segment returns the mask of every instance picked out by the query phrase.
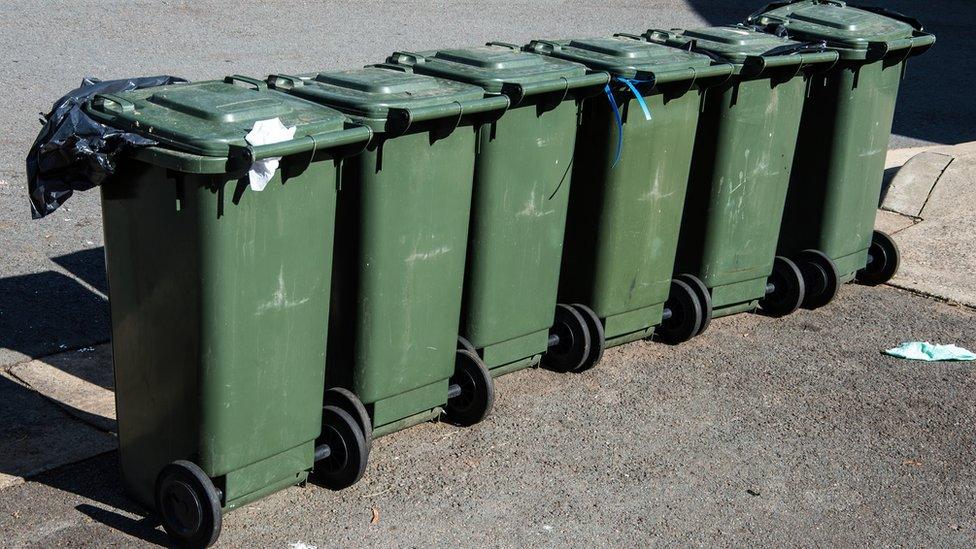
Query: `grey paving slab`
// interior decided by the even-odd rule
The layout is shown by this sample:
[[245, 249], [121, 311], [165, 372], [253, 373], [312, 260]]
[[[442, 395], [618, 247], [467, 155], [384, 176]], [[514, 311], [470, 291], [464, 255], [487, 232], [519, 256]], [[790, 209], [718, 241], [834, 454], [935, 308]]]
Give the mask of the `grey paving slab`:
[[928, 200], [930, 194], [947, 168], [954, 159], [952, 155], [939, 152], [927, 151], [911, 157], [896, 173], [886, 191], [882, 205], [883, 209], [912, 217], [921, 217], [922, 210]]

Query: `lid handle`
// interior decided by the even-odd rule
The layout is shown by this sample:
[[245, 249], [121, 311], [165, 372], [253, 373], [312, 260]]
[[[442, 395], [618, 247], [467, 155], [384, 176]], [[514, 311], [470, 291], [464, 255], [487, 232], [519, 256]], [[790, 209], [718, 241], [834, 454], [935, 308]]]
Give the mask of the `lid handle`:
[[856, 6], [857, 9], [873, 13], [908, 24], [918, 31], [923, 31], [925, 30], [921, 21], [916, 18], [904, 15], [904, 14], [881, 7], [867, 6]]
[[269, 158], [282, 157], [303, 153], [359, 143], [368, 144], [374, 134], [368, 126], [356, 125], [340, 131], [333, 131], [317, 134], [310, 134], [292, 140], [271, 144], [246, 147], [244, 152], [246, 161], [251, 162], [262, 160]]
[[127, 99], [115, 94], [103, 93], [98, 93], [93, 96], [92, 101], [93, 105], [100, 107], [104, 110], [104, 106], [106, 103], [110, 103], [118, 105], [121, 112], [126, 113], [133, 112], [135, 109], [135, 104]]
[[639, 41], [644, 41], [643, 37], [638, 35], [627, 33], [615, 33], [612, 37], [626, 38]]
[[403, 51], [396, 51], [387, 58], [387, 63], [411, 66], [411, 67], [425, 62], [425, 57], [415, 53]]
[[524, 48], [528, 51], [545, 55], [551, 54], [554, 52], [561, 50], [561, 45], [553, 41], [541, 40], [533, 40]]
[[517, 45], [509, 43], [498, 41], [490, 41], [485, 44], [487, 46], [496, 46], [509, 48], [515, 51], [520, 51], [521, 47]]
[[274, 89], [292, 89], [304, 86], [304, 80], [299, 77], [285, 74], [276, 74], [269, 76], [267, 81], [270, 87]]
[[392, 135], [399, 135], [405, 133], [414, 123], [445, 118], [455, 118], [455, 128], [463, 116], [494, 111], [504, 111], [510, 106], [510, 99], [504, 95], [491, 95], [481, 99], [465, 101], [459, 101], [426, 107], [410, 108], [389, 108], [386, 131]]
[[664, 44], [669, 40], [677, 37], [677, 35], [673, 32], [661, 29], [648, 29], [642, 36], [643, 39], [652, 42]]
[[266, 91], [268, 87], [266, 82], [256, 79], [240, 75], [232, 75], [224, 78], [224, 82], [231, 84], [243, 83], [254, 87], [258, 91]]
[[611, 77], [608, 73], [600, 71], [593, 71], [583, 75], [556, 79], [547, 81], [526, 83], [520, 84], [511, 82], [503, 84], [501, 92], [511, 98], [511, 106], [518, 106], [526, 97], [551, 93], [559, 93], [563, 95], [560, 101], [572, 90], [597, 87], [606, 85]]

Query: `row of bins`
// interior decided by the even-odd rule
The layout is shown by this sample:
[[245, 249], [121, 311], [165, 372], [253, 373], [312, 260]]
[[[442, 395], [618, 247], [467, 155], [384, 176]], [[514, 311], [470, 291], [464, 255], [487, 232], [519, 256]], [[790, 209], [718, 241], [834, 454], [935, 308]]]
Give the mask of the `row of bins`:
[[[484, 419], [494, 401], [493, 376], [540, 364], [556, 371], [581, 371], [596, 365], [606, 347], [652, 337], [674, 345], [702, 333], [711, 318], [755, 309], [775, 317], [829, 303], [839, 284], [857, 278], [872, 285], [890, 279], [898, 265], [893, 241], [872, 229], [897, 90], [908, 57], [925, 51], [935, 40], [915, 22], [899, 15], [851, 8], [836, 0], [777, 3], [742, 25], [571, 40], [548, 40], [390, 55], [386, 62], [354, 70], [189, 83], [95, 97], [86, 108], [93, 119], [154, 138], [160, 145], [133, 151], [101, 189], [111, 304], [120, 450], [124, 487], [136, 500], [160, 513], [165, 528], [178, 542], [207, 546], [219, 536], [221, 513], [308, 478], [338, 490], [362, 477], [373, 438], [440, 417], [463, 427]], [[256, 122], [275, 118], [297, 131], [290, 141], [253, 146], [244, 139]], [[262, 192], [249, 189], [245, 174], [253, 162], [281, 157], [281, 168]]]

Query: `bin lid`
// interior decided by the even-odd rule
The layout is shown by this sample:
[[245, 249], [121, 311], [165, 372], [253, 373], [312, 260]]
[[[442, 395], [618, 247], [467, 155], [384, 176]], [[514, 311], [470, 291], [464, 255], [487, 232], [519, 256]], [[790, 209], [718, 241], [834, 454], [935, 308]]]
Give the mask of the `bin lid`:
[[250, 79], [237, 81], [245, 83], [248, 88], [225, 80], [185, 83], [121, 92], [103, 100], [96, 96], [87, 106], [88, 113], [103, 123], [147, 136], [169, 147], [204, 156], [228, 156], [231, 146], [247, 146], [245, 138], [257, 121], [279, 118], [286, 127], [296, 126], [296, 137], [342, 130], [348, 120], [342, 113], [268, 88], [262, 82]]
[[890, 42], [912, 37], [915, 29], [911, 24], [874, 12], [847, 6], [845, 2], [834, 0], [827, 2], [820, 0], [808, 0], [778, 7], [765, 12], [753, 19], [758, 19], [764, 16], [781, 20], [792, 37], [804, 40], [824, 40], [832, 46], [859, 49], [867, 48], [869, 42]]
[[[709, 56], [669, 46], [623, 36], [614, 36], [550, 41], [535, 41], [541, 53], [584, 64], [592, 69], [606, 71], [618, 76], [631, 75], [638, 71], [653, 72], [657, 73], [694, 67], [709, 66], [713, 62]], [[555, 46], [549, 52], [547, 45]]]
[[802, 45], [802, 42], [786, 39], [742, 26], [717, 26], [713, 27], [691, 29], [682, 31], [674, 31], [679, 37], [677, 44], [684, 45], [691, 40], [695, 40], [697, 49], [715, 54], [734, 63], [743, 63], [748, 56], [762, 56], [770, 51], [785, 46]]
[[456, 49], [435, 50], [416, 54], [400, 54], [407, 56], [414, 55], [419, 56], [411, 66], [414, 72], [447, 78], [477, 85], [493, 93], [500, 93], [504, 84], [518, 84], [522, 85], [582, 76], [586, 74], [586, 68], [579, 64], [525, 52], [513, 46], [497, 44], [489, 44], [484, 46]]
[[299, 75], [300, 82], [296, 82], [287, 90], [291, 94], [332, 107], [349, 114], [377, 120], [386, 120], [390, 108], [408, 108], [433, 107], [456, 102], [483, 99], [485, 92], [482, 88], [469, 84], [377, 66], [370, 66], [359, 69]]

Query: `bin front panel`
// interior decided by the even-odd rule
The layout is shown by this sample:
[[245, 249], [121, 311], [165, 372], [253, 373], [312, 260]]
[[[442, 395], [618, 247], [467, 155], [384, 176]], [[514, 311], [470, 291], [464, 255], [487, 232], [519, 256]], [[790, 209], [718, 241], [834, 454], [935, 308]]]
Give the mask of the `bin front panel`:
[[646, 120], [634, 97], [623, 92], [617, 95], [625, 119], [623, 147], [619, 162], [613, 167], [617, 149], [617, 124], [608, 100], [602, 96], [586, 100], [577, 142], [560, 285], [560, 301], [587, 303], [603, 318], [663, 303], [667, 299], [688, 178], [700, 102], [700, 94], [695, 90], [676, 97], [656, 93], [645, 98], [652, 114], [652, 120]]
[[569, 193], [577, 117], [576, 101], [563, 101], [549, 111], [530, 104], [509, 111], [497, 122], [482, 127], [479, 136], [466, 271], [461, 334], [479, 348], [549, 328], [553, 321]]
[[331, 159], [310, 164], [302, 173], [283, 178], [280, 172], [260, 194], [249, 190], [246, 181], [220, 176], [173, 175], [167, 169], [125, 161], [118, 175], [102, 187], [105, 237], [112, 315], [117, 410], [124, 485], [137, 500], [151, 506], [154, 478], [163, 465], [178, 459], [192, 459], [214, 478], [311, 441], [320, 430], [334, 212], [337, 179]]
[[836, 260], [856, 255], [838, 265], [842, 276], [848, 276], [864, 266], [873, 231], [880, 194], [884, 167], [901, 74], [901, 64], [887, 65], [880, 61], [872, 63], [843, 62], [825, 75], [815, 77], [804, 111], [780, 241], [779, 253], [790, 256], [806, 248], [819, 249]]
[[767, 79], [737, 81], [708, 91], [699, 125], [679, 245], [676, 272], [688, 272], [700, 277], [710, 288], [766, 277], [771, 273], [789, 180], [806, 87], [806, 78], [796, 77], [784, 83], [774, 83]]
[[329, 352], [329, 384], [351, 387], [368, 404], [449, 378], [453, 373], [460, 309], [474, 165], [475, 129], [462, 126], [447, 134], [437, 131], [412, 133], [371, 144], [368, 150], [344, 164], [343, 186], [339, 202]]

